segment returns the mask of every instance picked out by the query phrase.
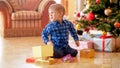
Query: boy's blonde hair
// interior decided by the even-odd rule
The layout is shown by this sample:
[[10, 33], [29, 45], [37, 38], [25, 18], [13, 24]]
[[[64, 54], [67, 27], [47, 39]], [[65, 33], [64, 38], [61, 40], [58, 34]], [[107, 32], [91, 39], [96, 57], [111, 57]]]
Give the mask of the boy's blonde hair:
[[60, 4], [53, 4], [51, 5], [50, 5], [49, 9], [52, 10], [56, 11], [61, 13], [62, 11], [64, 16], [65, 12], [65, 8]]

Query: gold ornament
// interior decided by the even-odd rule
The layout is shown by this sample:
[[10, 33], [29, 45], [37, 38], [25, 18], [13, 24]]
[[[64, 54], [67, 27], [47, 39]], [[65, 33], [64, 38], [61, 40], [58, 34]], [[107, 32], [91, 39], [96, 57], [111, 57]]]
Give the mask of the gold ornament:
[[89, 4], [91, 4], [91, 0], [87, 0], [86, 2], [87, 6]]
[[108, 8], [104, 10], [105, 15], [108, 16], [111, 14], [112, 10], [109, 8]]
[[103, 33], [103, 35], [107, 35], [107, 32], [106, 31], [102, 31]]
[[76, 24], [75, 28], [77, 29], [75, 30], [79, 30], [81, 27], [81, 26], [78, 22], [78, 24]]
[[113, 3], [113, 0], [110, 0], [110, 3]]

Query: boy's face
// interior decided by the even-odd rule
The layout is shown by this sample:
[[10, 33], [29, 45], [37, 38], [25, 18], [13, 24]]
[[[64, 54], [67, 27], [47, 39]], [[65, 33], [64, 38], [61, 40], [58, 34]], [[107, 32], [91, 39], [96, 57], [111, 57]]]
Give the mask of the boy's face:
[[50, 21], [58, 21], [62, 20], [62, 14], [57, 11], [49, 9], [49, 15]]

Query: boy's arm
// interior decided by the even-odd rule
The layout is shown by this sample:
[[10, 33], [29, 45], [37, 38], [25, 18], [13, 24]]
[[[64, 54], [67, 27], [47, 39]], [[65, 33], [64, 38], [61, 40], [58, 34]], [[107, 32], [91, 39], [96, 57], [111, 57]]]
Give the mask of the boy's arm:
[[45, 44], [47, 44], [47, 43], [49, 40], [48, 36], [45, 29], [42, 31], [42, 38]]
[[45, 27], [45, 29], [43, 29], [42, 34], [42, 38], [45, 44], [47, 44], [49, 41], [49, 37], [48, 37], [50, 34], [50, 29], [47, 27], [49, 26]]
[[76, 31], [72, 23], [70, 21], [70, 31], [71, 35], [75, 41], [76, 45], [79, 46], [80, 45], [78, 36]]
[[72, 23], [70, 21], [70, 28], [69, 28], [71, 36], [72, 36], [75, 41], [78, 41], [79, 39], [76, 31]]
[[42, 38], [43, 38], [45, 44], [48, 45], [52, 45], [54, 44], [50, 41], [48, 35], [50, 34], [46, 35], [48, 34], [43, 30], [42, 34]]

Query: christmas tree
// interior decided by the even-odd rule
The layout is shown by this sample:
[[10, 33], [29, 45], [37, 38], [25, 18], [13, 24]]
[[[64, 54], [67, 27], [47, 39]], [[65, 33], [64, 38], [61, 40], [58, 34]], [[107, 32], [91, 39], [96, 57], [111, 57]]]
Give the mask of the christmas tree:
[[120, 19], [119, 6], [119, 2], [115, 1], [117, 2], [112, 2], [112, 0], [88, 0], [85, 2], [87, 2], [86, 6], [88, 7], [83, 10], [84, 15], [83, 15], [80, 13], [75, 14], [78, 15], [76, 16], [81, 18], [77, 18], [76, 22], [77, 21], [76, 25], [77, 29], [78, 30], [82, 28], [86, 29], [89, 28], [89, 29], [94, 27], [95, 28], [98, 30], [101, 30], [105, 32], [110, 32], [113, 36], [115, 38], [119, 37], [120, 33]]

